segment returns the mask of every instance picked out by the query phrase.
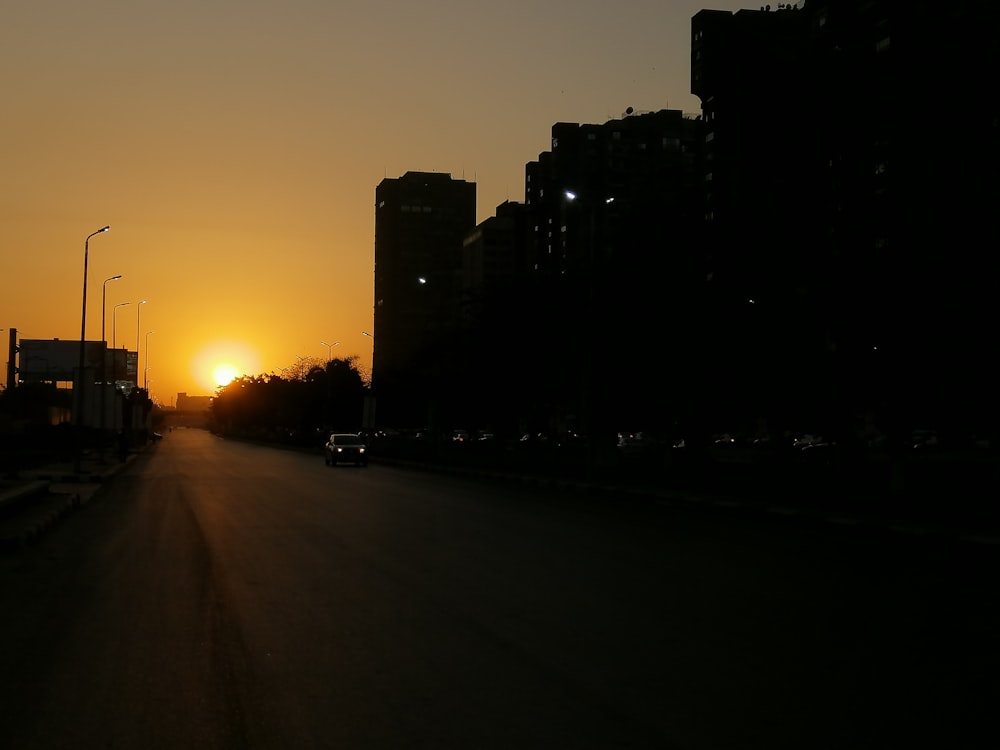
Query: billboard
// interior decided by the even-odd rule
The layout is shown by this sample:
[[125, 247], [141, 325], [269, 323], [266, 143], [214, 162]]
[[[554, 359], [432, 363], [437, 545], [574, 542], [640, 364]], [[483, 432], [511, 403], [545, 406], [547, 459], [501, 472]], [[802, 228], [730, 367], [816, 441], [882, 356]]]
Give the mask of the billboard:
[[[80, 341], [21, 339], [18, 345], [18, 379], [22, 382], [47, 382], [74, 381], [74, 375], [79, 367]], [[91, 370], [97, 379], [106, 349], [106, 343], [102, 341], [85, 341], [84, 346], [84, 367]]]

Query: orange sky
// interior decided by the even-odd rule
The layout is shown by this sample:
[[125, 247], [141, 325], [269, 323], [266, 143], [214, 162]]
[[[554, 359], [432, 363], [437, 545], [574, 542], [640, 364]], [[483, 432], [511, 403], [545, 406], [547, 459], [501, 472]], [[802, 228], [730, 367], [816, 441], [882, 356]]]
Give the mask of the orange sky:
[[393, 0], [130, 0], [52, 1], [7, 4], [0, 27], [0, 209], [3, 251], [0, 255], [0, 329], [18, 328], [20, 338], [80, 339], [85, 237], [108, 223], [112, 230], [90, 239], [87, 339], [101, 338], [102, 288], [107, 290], [106, 338], [111, 342], [114, 304], [116, 344], [140, 349], [140, 383], [145, 375], [154, 400], [173, 406], [177, 393], [213, 394], [215, 366], [225, 363], [250, 376], [294, 365], [300, 356], [324, 360], [336, 340], [333, 356], [357, 355], [370, 367], [373, 292], [374, 190], [379, 181], [413, 170], [442, 172], [476, 182], [480, 221], [506, 199], [523, 201], [524, 164], [548, 149], [551, 125], [558, 121], [602, 123], [626, 110], [700, 109], [689, 91], [690, 17], [703, 7], [736, 10], [748, 3], [633, 0], [624, 3], [515, 0], [505, 3], [446, 0], [404, 3]]

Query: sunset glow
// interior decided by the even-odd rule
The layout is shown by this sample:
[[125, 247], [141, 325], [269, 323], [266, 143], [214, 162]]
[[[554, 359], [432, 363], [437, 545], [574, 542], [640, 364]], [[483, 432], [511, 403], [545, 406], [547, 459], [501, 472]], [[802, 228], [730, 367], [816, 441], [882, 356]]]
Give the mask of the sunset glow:
[[[414, 170], [446, 173], [477, 185], [477, 220], [486, 220], [503, 201], [524, 201], [525, 165], [551, 146], [551, 126], [558, 122], [596, 123], [621, 116], [626, 108], [699, 110], [700, 103], [690, 92], [690, 19], [705, 3], [689, 0], [641, 4], [642, 11], [594, 2], [515, 3], [513, 7], [466, 3], [421, 10], [407, 3], [343, 4], [305, 2], [199, 5], [195, 20], [187, 4], [139, 4], [107, 0], [96, 14], [69, 0], [9, 4], [0, 27], [0, 77], [6, 94], [0, 136], [7, 145], [0, 189], [6, 249], [0, 262], [0, 328], [24, 338], [78, 340], [85, 321], [85, 338], [140, 353], [140, 384], [147, 364], [155, 378], [154, 393], [166, 405], [178, 394], [213, 395], [223, 377], [221, 364], [250, 377], [294, 366], [301, 358], [356, 357], [367, 371], [371, 368], [373, 319], [374, 191], [380, 181]], [[81, 293], [86, 238], [108, 224], [112, 230], [89, 237], [89, 294]], [[219, 336], [244, 342], [231, 349], [214, 343]], [[710, 7], [738, 9], [746, 3], [721, 0]], [[489, 28], [487, 35], [467, 35], [472, 28]]]
[[234, 366], [227, 364], [219, 364], [214, 371], [214, 377], [215, 381], [218, 386], [223, 386], [227, 385], [238, 376], [238, 372]]
[[199, 387], [210, 393], [239, 377], [260, 375], [261, 371], [260, 359], [256, 351], [246, 343], [229, 340], [211, 342], [202, 347], [193, 360], [191, 366], [191, 373], [199, 384]]

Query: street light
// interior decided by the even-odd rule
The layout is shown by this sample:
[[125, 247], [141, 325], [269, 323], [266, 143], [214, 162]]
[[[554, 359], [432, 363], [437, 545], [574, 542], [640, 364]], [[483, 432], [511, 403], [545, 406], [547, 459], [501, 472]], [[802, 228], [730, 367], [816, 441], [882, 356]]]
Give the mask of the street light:
[[327, 362], [331, 361], [332, 357], [332, 348], [340, 344], [339, 340], [331, 344], [324, 341], [319, 342], [328, 347], [328, 357]]
[[104, 280], [102, 287], [102, 341], [106, 343], [105, 327], [106, 307], [106, 286], [109, 281], [118, 280], [122, 278], [122, 275], [115, 275]]
[[156, 332], [154, 331], [148, 331], [145, 336], [146, 356], [146, 365], [144, 369], [144, 390], [148, 391], [147, 374], [149, 369], [148, 362], [148, 340], [148, 336]]
[[136, 346], [136, 366], [137, 370], [136, 375], [136, 388], [138, 385], [138, 370], [139, 360], [140, 338], [140, 334], [141, 330], [139, 322], [140, 320], [141, 305], [146, 304], [147, 300], [142, 300], [137, 303], [137, 323]]
[[105, 416], [106, 406], [106, 387], [107, 381], [106, 374], [106, 362], [107, 358], [105, 324], [106, 314], [106, 286], [109, 281], [118, 280], [122, 278], [120, 274], [105, 279], [102, 285], [102, 324], [101, 331], [102, 351], [100, 369], [100, 409], [101, 449], [103, 455], [104, 434], [106, 421]]
[[113, 343], [112, 348], [116, 350], [116, 316], [117, 308], [123, 306], [130, 304], [130, 302], [122, 302], [124, 303], [119, 303], [113, 306]]
[[82, 303], [81, 328], [79, 347], [78, 375], [79, 395], [77, 402], [77, 407], [79, 411], [77, 422], [78, 426], [82, 426], [83, 422], [84, 390], [85, 335], [88, 270], [89, 256], [89, 239], [110, 229], [109, 224], [87, 236], [85, 240], [85, 250]]

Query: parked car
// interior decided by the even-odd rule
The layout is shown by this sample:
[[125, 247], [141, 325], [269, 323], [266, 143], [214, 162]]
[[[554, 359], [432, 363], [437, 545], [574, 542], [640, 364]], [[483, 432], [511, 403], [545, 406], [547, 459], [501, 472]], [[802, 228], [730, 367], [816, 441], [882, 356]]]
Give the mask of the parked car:
[[335, 433], [330, 435], [324, 448], [325, 462], [327, 466], [334, 466], [339, 463], [352, 463], [358, 466], [368, 466], [367, 445], [360, 435], [352, 433]]

